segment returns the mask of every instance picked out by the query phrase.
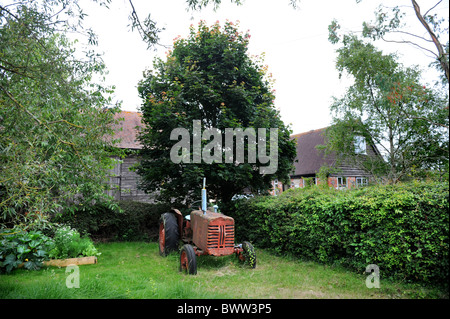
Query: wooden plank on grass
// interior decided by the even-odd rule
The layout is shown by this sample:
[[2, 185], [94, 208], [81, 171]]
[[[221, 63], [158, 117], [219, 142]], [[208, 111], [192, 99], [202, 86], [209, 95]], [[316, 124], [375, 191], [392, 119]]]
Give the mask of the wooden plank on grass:
[[91, 257], [70, 258], [66, 259], [55, 259], [43, 262], [44, 266], [49, 266], [66, 267], [70, 265], [77, 265], [96, 264], [97, 262], [97, 257], [93, 256], [89, 256]]

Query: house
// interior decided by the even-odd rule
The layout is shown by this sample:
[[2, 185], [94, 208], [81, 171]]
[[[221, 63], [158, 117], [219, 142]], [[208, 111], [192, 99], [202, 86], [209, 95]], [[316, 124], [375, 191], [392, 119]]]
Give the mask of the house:
[[113, 189], [109, 191], [109, 195], [113, 196], [117, 200], [130, 200], [144, 202], [153, 202], [152, 196], [138, 189], [139, 174], [129, 169], [139, 161], [139, 159], [137, 154], [139, 150], [143, 148], [142, 144], [138, 141], [138, 135], [140, 127], [143, 125], [140, 113], [134, 112], [123, 111], [115, 114], [116, 119], [123, 118], [115, 128], [114, 139], [120, 139], [120, 142], [116, 146], [126, 151], [126, 156], [111, 170], [110, 183]]
[[[326, 182], [329, 187], [340, 189], [347, 189], [355, 187], [367, 185], [371, 176], [361, 168], [344, 161], [337, 166], [336, 155], [325, 155], [323, 151], [318, 150], [316, 146], [325, 144], [325, 134], [326, 128], [321, 129], [313, 130], [299, 134], [291, 135], [291, 138], [295, 139], [297, 143], [297, 157], [294, 163], [295, 169], [291, 175], [291, 185], [285, 185], [283, 189], [292, 188], [300, 188], [305, 187], [307, 183], [319, 184]], [[377, 148], [372, 144], [367, 142], [362, 138], [358, 138], [355, 142], [355, 152], [369, 156], [381, 156]], [[336, 172], [328, 175], [327, 181], [320, 180], [318, 174], [322, 166], [334, 167]], [[273, 187], [280, 189], [279, 183]]]

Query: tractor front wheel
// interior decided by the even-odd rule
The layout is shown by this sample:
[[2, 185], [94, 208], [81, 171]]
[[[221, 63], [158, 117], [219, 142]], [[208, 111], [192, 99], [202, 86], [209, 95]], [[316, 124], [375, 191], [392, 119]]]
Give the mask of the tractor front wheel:
[[191, 245], [187, 244], [182, 247], [180, 254], [180, 271], [182, 272], [186, 272], [191, 275], [196, 275], [197, 273], [197, 269], [196, 256], [194, 248]]
[[179, 237], [179, 233], [177, 220], [173, 213], [169, 213], [162, 214], [160, 219], [159, 236], [159, 252], [161, 256], [167, 256], [170, 252], [178, 250]]

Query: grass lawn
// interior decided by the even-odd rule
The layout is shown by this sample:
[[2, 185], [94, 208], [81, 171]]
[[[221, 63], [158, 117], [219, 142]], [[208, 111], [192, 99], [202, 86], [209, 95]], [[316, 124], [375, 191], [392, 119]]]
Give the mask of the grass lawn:
[[396, 283], [382, 278], [382, 270], [380, 270], [380, 288], [368, 289], [365, 284], [367, 273], [356, 274], [341, 268], [330, 267], [310, 262], [303, 262], [283, 257], [278, 257], [262, 249], [256, 249], [257, 257], [257, 269], [251, 269], [241, 264], [235, 256], [230, 256], [217, 258], [209, 256], [198, 257], [198, 275], [190, 276], [180, 273], [178, 269], [179, 257], [176, 253], [164, 258], [159, 256], [157, 243], [133, 242], [135, 243], [108, 243], [95, 245], [101, 253], [97, 264], [79, 266], [80, 288], [66, 288], [66, 278], [73, 273], [66, 273], [66, 268], [48, 267], [38, 271], [17, 270], [9, 274], [0, 274], [0, 298], [5, 299], [13, 298], [40, 299], [90, 299], [117, 298], [124, 299], [218, 299], [272, 299], [319, 298], [368, 299], [401, 298], [409, 299], [422, 298], [448, 298], [448, 294], [437, 289], [423, 287], [418, 285]]

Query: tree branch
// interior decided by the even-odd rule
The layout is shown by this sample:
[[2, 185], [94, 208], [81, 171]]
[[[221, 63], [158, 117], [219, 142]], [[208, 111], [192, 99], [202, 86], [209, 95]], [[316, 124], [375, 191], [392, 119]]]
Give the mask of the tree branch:
[[381, 39], [386, 42], [400, 43], [405, 44], [410, 44], [418, 47], [423, 50], [427, 51], [431, 53], [438, 59], [439, 59], [439, 56], [434, 52], [430, 50], [419, 45], [418, 44], [411, 41], [403, 40], [402, 41], [390, 40], [385, 39], [382, 35], [381, 38]]
[[444, 61], [445, 52], [441, 44], [436, 36], [424, 18], [420, 13], [420, 8], [416, 1], [415, 0], [411, 0], [417, 17], [429, 34], [437, 49], [439, 54], [438, 59], [444, 71], [448, 82], [450, 79], [448, 62]]
[[398, 33], [407, 34], [407, 35], [415, 37], [420, 39], [424, 41], [432, 43], [434, 41], [425, 38], [421, 36], [419, 36], [409, 32], [400, 30], [393, 30], [389, 32], [394, 33]]
[[0, 86], [0, 87], [13, 102], [22, 109], [40, 125], [45, 125], [42, 121], [38, 119], [35, 115], [28, 111], [21, 103], [17, 101], [11, 93], [1, 85]]
[[85, 129], [84, 127], [71, 123], [66, 120], [57, 120], [59, 121], [47, 122], [48, 125], [57, 123], [61, 123], [62, 122], [74, 127], [80, 128], [81, 129]]
[[146, 30], [142, 24], [138, 16], [134, 6], [132, 0], [129, 0], [130, 5], [132, 9], [131, 17], [133, 22], [132, 29], [136, 26], [138, 30], [141, 35], [141, 36], [145, 42], [147, 42], [149, 49], [151, 46], [151, 44], [161, 46], [165, 48], [169, 48], [169, 46], [163, 45], [159, 43], [158, 42], [158, 37], [156, 36], [156, 32], [157, 32], [161, 31], [156, 28], [156, 24], [154, 24], [155, 29], [155, 34], [153, 35], [146, 31]]
[[424, 16], [425, 16], [432, 10], [442, 2], [442, 0], [439, 1], [425, 13]]
[[383, 117], [385, 121], [388, 121], [385, 114], [381, 111], [377, 104], [377, 102], [374, 95], [371, 83], [370, 82], [370, 77], [367, 81], [367, 84], [369, 88], [370, 94], [370, 96], [372, 100], [374, 106], [379, 114]]

